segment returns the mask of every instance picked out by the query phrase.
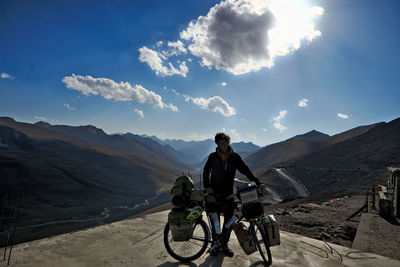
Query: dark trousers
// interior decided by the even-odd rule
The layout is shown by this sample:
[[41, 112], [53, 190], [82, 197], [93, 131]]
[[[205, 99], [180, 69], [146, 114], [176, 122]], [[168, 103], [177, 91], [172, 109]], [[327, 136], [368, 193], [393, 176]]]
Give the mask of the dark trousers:
[[[207, 211], [209, 212], [210, 216], [211, 225], [212, 231], [212, 236], [214, 241], [217, 240], [217, 235], [215, 230], [215, 226], [212, 218], [211, 213], [216, 212], [217, 212], [219, 221], [220, 223], [220, 227], [222, 227], [222, 245], [224, 246], [228, 243], [232, 229], [226, 229], [225, 224], [227, 222], [231, 219], [234, 214], [235, 205], [234, 205], [233, 201], [228, 200], [224, 200], [226, 201], [217, 202], [217, 205], [209, 207], [207, 207]], [[224, 216], [224, 222], [223, 227], [222, 225], [220, 216], [222, 212]]]

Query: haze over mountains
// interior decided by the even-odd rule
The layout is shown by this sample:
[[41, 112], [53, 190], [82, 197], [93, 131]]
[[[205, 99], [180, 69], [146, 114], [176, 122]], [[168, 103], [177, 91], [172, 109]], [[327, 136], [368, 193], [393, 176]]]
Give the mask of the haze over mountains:
[[[154, 136], [150, 137], [132, 134], [108, 135], [102, 130], [93, 126], [81, 126], [51, 125], [42, 121], [34, 124], [17, 122], [11, 118], [0, 117], [0, 194], [9, 194], [12, 202], [20, 183], [25, 188], [25, 205], [21, 220], [26, 223], [75, 218], [92, 218], [101, 215], [105, 207], [124, 205], [132, 205], [152, 196], [160, 188], [169, 189], [175, 178], [184, 172], [192, 172], [196, 176], [201, 173], [204, 162], [209, 153], [215, 151], [215, 145], [212, 139], [187, 142], [180, 140], [161, 140]], [[232, 143], [233, 149], [241, 155], [254, 173], [271, 189], [284, 198], [296, 197], [296, 191], [290, 183], [279, 175], [274, 168], [283, 168], [306, 187], [311, 194], [345, 189], [354, 190], [363, 189], [367, 184], [387, 177], [386, 165], [400, 165], [400, 118], [387, 123], [380, 123], [358, 127], [336, 135], [330, 136], [314, 130], [277, 143], [260, 148], [251, 143]], [[119, 212], [119, 218], [126, 216]], [[167, 192], [164, 201], [168, 200]]]
[[[172, 139], [168, 139], [162, 140], [154, 136], [148, 137], [161, 144], [165, 144], [170, 146], [187, 157], [194, 164], [198, 165], [202, 165], [206, 157], [211, 153], [215, 151], [216, 145], [214, 140], [208, 139], [201, 141], [188, 141]], [[238, 142], [236, 143], [232, 143], [231, 145], [234, 151], [244, 157], [261, 148], [251, 142]]]

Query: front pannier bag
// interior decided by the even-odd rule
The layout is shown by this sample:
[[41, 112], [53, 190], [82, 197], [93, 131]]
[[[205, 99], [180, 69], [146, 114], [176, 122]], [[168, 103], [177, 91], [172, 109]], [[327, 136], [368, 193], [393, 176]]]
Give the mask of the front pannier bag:
[[245, 225], [241, 222], [234, 225], [234, 231], [239, 243], [243, 250], [247, 255], [249, 255], [253, 253], [257, 250], [255, 242], [252, 235], [249, 232]]
[[280, 245], [280, 239], [279, 226], [273, 215], [267, 215], [269, 216], [265, 216], [262, 220], [262, 223], [270, 246]]
[[168, 215], [168, 219], [173, 240], [176, 241], [187, 241], [191, 238], [194, 227], [194, 220], [192, 220], [186, 219], [186, 211], [172, 210]]

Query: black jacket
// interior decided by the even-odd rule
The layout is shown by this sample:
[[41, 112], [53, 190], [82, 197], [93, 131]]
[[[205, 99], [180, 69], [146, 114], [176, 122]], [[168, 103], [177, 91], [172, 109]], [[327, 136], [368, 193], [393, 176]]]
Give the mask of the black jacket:
[[236, 153], [232, 151], [230, 155], [229, 155], [224, 163], [220, 157], [219, 157], [217, 152], [211, 153], [208, 158], [203, 171], [203, 182], [204, 188], [212, 187], [216, 194], [222, 194], [227, 196], [233, 193], [233, 188], [234, 180], [236, 169], [243, 174], [247, 176], [248, 179], [254, 182], [258, 185], [260, 184], [258, 179], [254, 176], [248, 167], [243, 161], [241, 157]]

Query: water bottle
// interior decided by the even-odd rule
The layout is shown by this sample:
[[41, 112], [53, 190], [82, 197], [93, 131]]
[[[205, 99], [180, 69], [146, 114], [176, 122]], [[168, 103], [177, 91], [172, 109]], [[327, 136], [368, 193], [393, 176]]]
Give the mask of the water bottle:
[[230, 228], [231, 225], [235, 222], [238, 217], [235, 215], [233, 215], [231, 219], [227, 220], [229, 221], [225, 223], [224, 226], [226, 229]]
[[215, 229], [216, 234], [220, 235], [222, 233], [221, 230], [219, 219], [218, 217], [219, 217], [217, 213], [215, 212], [211, 214]]

